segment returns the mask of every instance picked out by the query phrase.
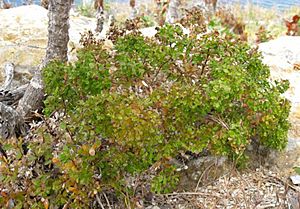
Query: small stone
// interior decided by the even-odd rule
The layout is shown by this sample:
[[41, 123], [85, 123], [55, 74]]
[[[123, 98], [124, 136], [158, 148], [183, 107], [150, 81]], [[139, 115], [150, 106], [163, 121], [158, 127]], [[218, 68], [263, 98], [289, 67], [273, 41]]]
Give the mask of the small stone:
[[300, 176], [298, 175], [293, 175], [295, 176], [290, 176], [290, 180], [291, 179], [293, 184], [296, 185], [300, 184]]
[[160, 207], [156, 206], [149, 206], [144, 209], [160, 209]]

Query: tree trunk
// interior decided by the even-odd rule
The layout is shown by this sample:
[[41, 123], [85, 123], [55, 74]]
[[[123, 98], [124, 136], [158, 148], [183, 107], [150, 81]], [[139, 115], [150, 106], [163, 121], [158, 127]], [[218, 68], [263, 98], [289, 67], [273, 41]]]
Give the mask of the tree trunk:
[[95, 0], [94, 3], [94, 8], [96, 11], [96, 16], [97, 22], [96, 29], [95, 31], [99, 33], [101, 33], [102, 32], [105, 18], [104, 15], [104, 1], [102, 0]]
[[49, 61], [54, 60], [67, 61], [67, 53], [68, 49], [67, 47], [69, 39], [69, 32], [68, 34], [69, 26], [69, 13], [71, 6], [72, 0], [49, 0], [49, 10], [48, 15], [49, 19], [48, 32], [48, 43], [45, 60], [43, 64], [45, 65], [49, 63]]
[[178, 12], [180, 4], [180, 0], [170, 0], [169, 6], [168, 9], [166, 16], [166, 23], [174, 24], [179, 18], [179, 16]]
[[130, 0], [129, 5], [130, 3], [131, 10], [130, 17], [128, 18], [132, 19], [136, 18], [137, 14], [136, 4], [136, 0]]
[[[11, 73], [14, 67], [13, 65], [9, 64], [5, 65], [6, 80], [4, 85], [0, 91], [0, 136], [5, 139], [20, 135], [25, 134], [25, 118], [30, 117], [31, 113], [42, 107], [44, 96], [42, 77], [42, 70], [51, 60], [67, 61], [67, 47], [69, 39], [69, 13], [72, 0], [49, 0], [49, 10], [48, 15], [49, 19], [48, 32], [48, 44], [45, 58], [38, 71], [37, 71], [25, 90], [24, 86], [14, 90], [10, 90], [10, 83], [12, 79]], [[18, 103], [17, 108], [10, 107], [9, 104], [14, 103], [11, 100], [15, 101], [19, 97], [23, 96]]]
[[206, 6], [208, 7], [212, 7], [214, 12], [216, 11], [217, 4], [218, 0], [206, 0], [204, 1]]
[[8, 9], [12, 8], [12, 4], [4, 0], [0, 1], [0, 8], [4, 9]]

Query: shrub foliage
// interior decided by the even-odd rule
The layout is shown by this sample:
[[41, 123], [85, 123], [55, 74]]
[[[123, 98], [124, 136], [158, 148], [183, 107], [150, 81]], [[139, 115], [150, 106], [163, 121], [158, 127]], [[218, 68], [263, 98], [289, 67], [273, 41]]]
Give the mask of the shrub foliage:
[[239, 161], [245, 158], [244, 151], [253, 139], [268, 147], [281, 150], [287, 144], [288, 116], [290, 107], [289, 102], [280, 96], [289, 87], [286, 81], [269, 82], [270, 70], [261, 60], [261, 56], [257, 51], [246, 44], [217, 32], [196, 33], [185, 34], [180, 26], [167, 25], [158, 29], [154, 38], [145, 38], [135, 29], [125, 33], [115, 33], [113, 49], [108, 50], [104, 41], [96, 41], [91, 33], [86, 34], [82, 39], [84, 47], [78, 52], [78, 60], [75, 64], [53, 63], [43, 70], [47, 96], [44, 113], [49, 117], [35, 132], [35, 136], [27, 140], [27, 150], [22, 148], [24, 141], [8, 142], [3, 147], [13, 156], [1, 164], [1, 181], [6, 188], [5, 195], [0, 196], [1, 203], [5, 204], [13, 199], [17, 206], [45, 207], [49, 205], [68, 206], [72, 208], [90, 208], [100, 191], [114, 191], [126, 200], [131, 195], [135, 195], [137, 189], [130, 186], [128, 177], [148, 173], [150, 177], [149, 183], [153, 192], [167, 192], [174, 188], [178, 179], [174, 166], [168, 161], [180, 153], [190, 151], [198, 154], [207, 149], [211, 154], [224, 155]]

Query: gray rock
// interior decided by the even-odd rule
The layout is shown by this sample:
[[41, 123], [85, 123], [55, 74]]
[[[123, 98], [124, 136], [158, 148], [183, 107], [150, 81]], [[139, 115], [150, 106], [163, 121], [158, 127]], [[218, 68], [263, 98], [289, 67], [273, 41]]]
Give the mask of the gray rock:
[[232, 168], [232, 165], [228, 162], [226, 157], [208, 156], [204, 157], [201, 157], [197, 159], [191, 160], [187, 165], [188, 169], [180, 171], [180, 181], [178, 186], [178, 190], [183, 191], [193, 191], [196, 189], [197, 185], [200, 186], [207, 183], [212, 181], [223, 175]]

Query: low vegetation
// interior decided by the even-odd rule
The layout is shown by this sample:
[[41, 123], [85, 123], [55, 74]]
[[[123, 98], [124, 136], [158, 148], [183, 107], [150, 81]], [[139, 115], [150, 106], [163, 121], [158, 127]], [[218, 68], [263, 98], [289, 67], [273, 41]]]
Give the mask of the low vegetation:
[[75, 64], [52, 63], [43, 71], [47, 97], [44, 110], [46, 117], [38, 116], [43, 120], [32, 129], [33, 133], [29, 138], [5, 142], [3, 148], [10, 157], [1, 159], [1, 181], [6, 190], [1, 193], [0, 204], [7, 205], [13, 201], [16, 208], [47, 208], [54, 205], [63, 208], [99, 208], [99, 193], [112, 193], [129, 208], [135, 208], [136, 199], [146, 199], [148, 194], [168, 192], [174, 189], [178, 180], [176, 168], [170, 160], [179, 154], [187, 152], [200, 153], [205, 150], [214, 155], [224, 155], [242, 165], [246, 162], [245, 150], [254, 141], [269, 148], [281, 150], [286, 146], [290, 103], [280, 95], [288, 89], [287, 81], [277, 81], [273, 83], [269, 82], [270, 69], [262, 63], [261, 56], [256, 49], [252, 48], [227, 31], [223, 33], [214, 30], [208, 31], [201, 14], [198, 10], [192, 22], [183, 20], [182, 25], [190, 29], [191, 34], [185, 34], [179, 25], [166, 25], [158, 29], [154, 38], [146, 38], [141, 35], [132, 21], [128, 21], [123, 28], [114, 27], [110, 32], [113, 48], [107, 47], [107, 41], [96, 41], [92, 33], [85, 34], [81, 41], [84, 47], [78, 52], [78, 60]]
[[[286, 35], [287, 30], [285, 20], [291, 21], [293, 16], [297, 14], [299, 15], [300, 11], [299, 7], [295, 6], [285, 10], [280, 10], [274, 7], [272, 8], [263, 8], [257, 5], [252, 4], [248, 4], [244, 6], [237, 4], [231, 6], [230, 11], [234, 11], [234, 15], [239, 19], [244, 22], [246, 26], [245, 31], [247, 34], [249, 43], [254, 43], [258, 41], [261, 37], [266, 35], [256, 35], [263, 31], [267, 33], [269, 37], [276, 38], [283, 35]], [[260, 29], [265, 28], [262, 30]]]

